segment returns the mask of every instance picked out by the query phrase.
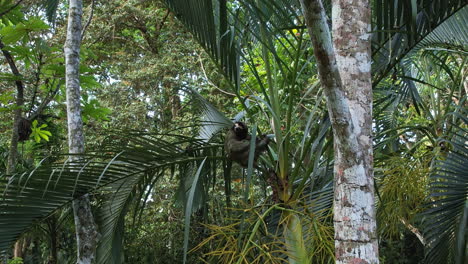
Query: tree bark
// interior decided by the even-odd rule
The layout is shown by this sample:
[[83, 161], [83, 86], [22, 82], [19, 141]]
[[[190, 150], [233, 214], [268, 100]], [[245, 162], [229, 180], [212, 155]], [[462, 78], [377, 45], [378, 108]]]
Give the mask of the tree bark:
[[[16, 172], [16, 168], [18, 157], [19, 130], [20, 123], [22, 118], [22, 108], [24, 104], [24, 89], [23, 82], [19, 79], [21, 76], [13, 58], [9, 51], [5, 49], [4, 43], [0, 41], [0, 48], [6, 60], [10, 67], [11, 73], [18, 78], [15, 82], [17, 90], [16, 97], [16, 108], [14, 112], [13, 121], [13, 125], [10, 143], [9, 153], [7, 162], [6, 173], [7, 175], [11, 175]], [[21, 237], [14, 245], [14, 257], [18, 258], [23, 256], [23, 245], [24, 241]]]
[[17, 88], [16, 101], [16, 108], [14, 113], [12, 134], [10, 144], [9, 154], [7, 163], [6, 174], [9, 175], [15, 173], [16, 169], [18, 150], [17, 150], [19, 138], [19, 124], [21, 120], [22, 116], [22, 108], [24, 104], [24, 88], [23, 83], [20, 79], [21, 75], [11, 55], [7, 49], [6, 51], [4, 44], [0, 40], [0, 48], [6, 60], [10, 67], [12, 74], [19, 79], [14, 82]]
[[324, 90], [333, 130], [335, 155], [334, 172], [334, 211], [335, 249], [336, 263], [378, 263], [378, 247], [376, 231], [372, 152], [372, 101], [370, 32], [370, 8], [368, 0], [333, 0], [332, 10], [333, 32], [333, 45], [327, 23], [325, 11], [320, 0], [301, 0], [302, 7], [317, 61], [321, 84]]
[[58, 258], [58, 240], [57, 242], [58, 236], [58, 231], [57, 233], [58, 227], [57, 218], [54, 214], [46, 221], [48, 226], [49, 232], [50, 246], [50, 250], [48, 262], [47, 264], [57, 264]]
[[22, 237], [15, 242], [13, 254], [13, 258], [23, 258], [23, 245], [25, 241]]
[[352, 159], [339, 149], [340, 160], [335, 166], [337, 175], [335, 182], [335, 213], [334, 217], [335, 233], [335, 247], [338, 253], [337, 262], [348, 263], [360, 258], [368, 263], [378, 263], [378, 245], [376, 229], [374, 185], [373, 176], [372, 120], [372, 91], [371, 68], [371, 13], [369, 0], [354, 0], [350, 1], [334, 0], [332, 16], [333, 26], [333, 40], [337, 63], [346, 97], [349, 102], [349, 109], [351, 116], [351, 129], [357, 141], [351, 150], [354, 155]]
[[[80, 97], [79, 65], [80, 61], [80, 51], [82, 28], [82, 9], [83, 5], [82, 0], [69, 0], [69, 11], [67, 32], [67, 36], [64, 48], [65, 53], [66, 73], [66, 90], [68, 133], [69, 152], [72, 154], [80, 154], [84, 153], [84, 143], [83, 126], [81, 114]], [[98, 237], [97, 227], [92, 214], [89, 197], [86, 195], [73, 200], [73, 205], [77, 245], [77, 264], [91, 264], [94, 260]], [[75, 161], [80, 157], [76, 156], [70, 156], [70, 163]]]

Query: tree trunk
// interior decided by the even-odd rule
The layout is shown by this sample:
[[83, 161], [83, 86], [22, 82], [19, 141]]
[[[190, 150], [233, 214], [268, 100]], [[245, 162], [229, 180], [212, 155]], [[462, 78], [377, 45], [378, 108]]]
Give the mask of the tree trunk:
[[21, 238], [16, 241], [14, 246], [13, 257], [16, 258], [23, 258], [23, 246], [24, 242], [25, 242], [23, 238]]
[[372, 152], [372, 117], [371, 112], [372, 101], [370, 32], [370, 8], [368, 0], [333, 0], [332, 12], [333, 16], [333, 45], [332, 43], [324, 9], [320, 0], [301, 0], [302, 7], [317, 60], [321, 84], [326, 96], [328, 109], [333, 128], [335, 156], [334, 175], [334, 211], [335, 249], [336, 263], [379, 263], [374, 203], [374, 194]]
[[[69, 12], [67, 32], [67, 36], [64, 49], [65, 53], [66, 73], [66, 90], [69, 152], [73, 154], [80, 154], [84, 152], [84, 144], [83, 127], [81, 115], [80, 98], [79, 64], [80, 60], [80, 51], [82, 24], [82, 0], [69, 0]], [[82, 264], [89, 264], [94, 261], [98, 237], [97, 228], [92, 213], [89, 198], [87, 195], [78, 198], [74, 200], [73, 205], [77, 245], [77, 263]], [[71, 156], [69, 162], [75, 162], [78, 156]]]
[[17, 159], [18, 153], [17, 149], [19, 138], [19, 126], [22, 116], [22, 109], [24, 102], [24, 88], [23, 83], [20, 78], [21, 76], [11, 54], [5, 48], [4, 44], [0, 40], [0, 48], [8, 64], [13, 75], [18, 78], [15, 83], [17, 89], [16, 100], [16, 108], [14, 113], [13, 122], [13, 126], [10, 146], [8, 160], [7, 164], [6, 173], [8, 175], [15, 173], [16, 169]]
[[[353, 155], [351, 160], [346, 148], [337, 148], [339, 157], [335, 164], [337, 175], [335, 179], [334, 218], [337, 258], [337, 262], [347, 263], [358, 258], [370, 263], [378, 263], [378, 246], [376, 230], [374, 185], [373, 176], [372, 120], [372, 92], [371, 69], [371, 13], [369, 0], [353, 0], [351, 4], [341, 0], [333, 0], [333, 40], [337, 63], [346, 97], [349, 103], [349, 109], [351, 116], [351, 130], [357, 140], [349, 149]], [[345, 140], [343, 144], [349, 144]]]
[[[16, 168], [18, 157], [18, 153], [19, 131], [20, 123], [22, 119], [22, 108], [24, 104], [24, 89], [23, 82], [19, 79], [15, 81], [16, 89], [17, 87], [16, 100], [16, 108], [14, 112], [13, 121], [13, 125], [10, 143], [9, 153], [7, 162], [6, 173], [7, 175], [11, 175], [16, 172]], [[21, 74], [19, 72], [14, 60], [9, 51], [5, 49], [4, 43], [0, 41], [0, 48], [6, 60], [10, 67], [11, 72], [18, 78], [21, 78]], [[23, 245], [24, 241], [21, 237], [14, 245], [14, 257], [18, 258], [23, 256]]]
[[57, 238], [58, 240], [58, 234], [57, 230], [58, 228], [57, 217], [54, 215], [47, 220], [48, 229], [49, 229], [50, 249], [48, 264], [57, 264], [58, 260], [58, 243]]

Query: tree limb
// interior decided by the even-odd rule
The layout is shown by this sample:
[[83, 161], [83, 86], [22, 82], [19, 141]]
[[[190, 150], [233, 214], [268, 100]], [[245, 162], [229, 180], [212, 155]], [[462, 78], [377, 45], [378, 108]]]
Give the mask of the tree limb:
[[83, 40], [84, 36], [85, 33], [87, 29], [90, 24], [93, 17], [94, 10], [95, 4], [95, 0], [92, 0], [90, 14], [88, 19], [81, 33], [81, 41]]
[[6, 10], [0, 13], [0, 17], [1, 17], [6, 14], [8, 13], [17, 7], [23, 0], [19, 0], [18, 2]]
[[7, 175], [13, 174], [16, 169], [17, 157], [18, 153], [17, 149], [19, 138], [19, 127], [20, 121], [22, 117], [22, 107], [24, 103], [24, 87], [21, 78], [22, 77], [9, 51], [5, 49], [4, 43], [0, 39], [0, 48], [13, 74], [16, 78], [15, 82], [17, 90], [16, 101], [16, 108], [14, 113], [12, 133], [10, 146], [7, 167]]

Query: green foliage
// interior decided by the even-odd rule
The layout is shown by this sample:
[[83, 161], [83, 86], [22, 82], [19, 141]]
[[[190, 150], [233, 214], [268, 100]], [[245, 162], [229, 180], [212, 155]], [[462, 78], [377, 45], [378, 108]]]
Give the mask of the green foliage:
[[386, 238], [390, 237], [397, 240], [403, 230], [408, 228], [408, 224], [414, 225], [416, 221], [416, 215], [423, 211], [425, 200], [428, 194], [429, 172], [429, 162], [428, 158], [419, 158], [412, 161], [405, 157], [396, 156], [388, 158], [379, 170], [382, 170], [382, 175], [378, 176], [377, 180], [379, 197], [379, 204], [377, 214], [379, 220], [379, 231], [380, 235]]
[[[174, 189], [178, 187], [177, 182], [165, 177], [160, 179], [153, 190], [150, 197], [146, 202], [145, 207], [139, 215], [127, 214], [125, 224], [125, 240], [123, 252], [125, 252], [125, 263], [145, 264], [150, 263], [164, 264], [169, 263], [180, 263], [183, 258], [184, 222], [184, 210], [182, 206], [178, 206], [176, 201], [172, 198]], [[204, 230], [202, 225], [196, 223], [200, 220], [196, 213], [193, 217], [193, 223], [190, 229], [190, 247], [196, 245], [204, 236]], [[187, 263], [198, 263], [199, 254], [188, 254]], [[136, 212], [132, 208], [131, 211]]]
[[22, 264], [24, 263], [22, 258], [18, 257], [8, 260], [8, 262], [6, 263], [11, 264]]
[[0, 29], [0, 36], [2, 37], [2, 41], [7, 45], [15, 43], [21, 41], [24, 43], [30, 40], [29, 33], [45, 30], [49, 28], [47, 24], [37, 17], [30, 17], [30, 18], [17, 24], [13, 25], [5, 26]]
[[[304, 29], [297, 1], [238, 1], [222, 6], [219, 1], [167, 1], [178, 12], [173, 16], [161, 1], [120, 0], [99, 2], [95, 7], [93, 19], [84, 36], [81, 52], [81, 76], [83, 116], [85, 122], [87, 149], [96, 150], [75, 167], [66, 164], [67, 155], [50, 155], [66, 150], [63, 44], [66, 6], [55, 0], [44, 1], [48, 20], [57, 22], [52, 31], [38, 15], [45, 11], [28, 0], [28, 8], [17, 7], [1, 17], [0, 35], [22, 74], [19, 78], [6, 71], [0, 73], [0, 131], [10, 131], [15, 103], [15, 81], [24, 81], [26, 103], [23, 114], [28, 115], [48, 100], [52, 101], [33, 124], [33, 136], [36, 142], [26, 142], [21, 145], [20, 163], [39, 167], [6, 180], [0, 176], [0, 192], [6, 199], [0, 201], [0, 245], [6, 249], [34, 221], [48, 216], [47, 225], [52, 211], [70, 201], [72, 193], [96, 193], [98, 218], [103, 237], [98, 252], [98, 263], [178, 263], [185, 257], [183, 251], [195, 247], [187, 257], [187, 262], [231, 263], [235, 260], [253, 263], [284, 263], [305, 252], [311, 263], [333, 263], [333, 241], [331, 185], [333, 141], [307, 33]], [[415, 263], [422, 258], [422, 245], [416, 234], [426, 230], [422, 237], [430, 240], [429, 256], [461, 258], [454, 248], [462, 248], [462, 240], [453, 238], [463, 233], [461, 203], [466, 200], [466, 188], [462, 185], [464, 168], [452, 171], [465, 163], [466, 158], [450, 143], [457, 126], [465, 128], [456, 117], [465, 115], [466, 96], [463, 92], [466, 64], [460, 19], [448, 23], [451, 27], [440, 30], [423, 41], [425, 45], [434, 44], [434, 40], [457, 39], [456, 47], [437, 42], [437, 50], [416, 46], [417, 41], [458, 9], [462, 1], [430, 1], [431, 5], [423, 6], [403, 1], [390, 1], [382, 8], [382, 1], [374, 1], [374, 67], [376, 82], [381, 81], [375, 88], [375, 143], [376, 176], [381, 198], [378, 210], [382, 263]], [[282, 180], [272, 184], [263, 173], [250, 170], [246, 175], [237, 167], [225, 162], [218, 135], [236, 113], [241, 113], [252, 128], [276, 136], [268, 154], [262, 157], [261, 166], [275, 169]], [[419, 217], [428, 199], [428, 176], [432, 164], [438, 164], [430, 195], [433, 209], [427, 211], [425, 226]], [[51, 229], [41, 226], [45, 231], [34, 244], [47, 259]], [[0, 170], [4, 171], [10, 133], [0, 133]], [[201, 42], [200, 47], [174, 17], [180, 18]], [[282, 187], [283, 205], [274, 200], [274, 187]], [[65, 222], [66, 242], [73, 240], [71, 222]], [[157, 134], [123, 132], [125, 128], [159, 132]], [[15, 1], [0, 1], [0, 12], [7, 10]], [[65, 261], [72, 258], [73, 242], [67, 245]], [[195, 182], [195, 170], [207, 156], [204, 167]], [[119, 133], [108, 133], [108, 126], [117, 129]], [[422, 16], [421, 28], [414, 24]], [[425, 12], [436, 4], [442, 7]], [[199, 93], [187, 92], [186, 86]], [[404, 59], [407, 53], [413, 62]], [[391, 68], [395, 75], [387, 76]]]
[[212, 224], [206, 225], [209, 231], [207, 238], [191, 250], [195, 252], [206, 247], [210, 248], [207, 253], [203, 253], [204, 263], [291, 263], [292, 259], [285, 247], [284, 237], [290, 234], [300, 234], [296, 228], [293, 232], [285, 231], [282, 221], [290, 221], [293, 216], [301, 223], [297, 223], [304, 228], [305, 241], [307, 250], [305, 252], [307, 261], [303, 263], [333, 263], [334, 256], [333, 231], [329, 210], [314, 213], [307, 210], [301, 211], [295, 211], [276, 205], [270, 206], [265, 205], [256, 207], [249, 207], [242, 209], [237, 209], [232, 213], [237, 216], [230, 220], [227, 225], [220, 225]]
[[0, 12], [3, 13], [9, 10], [10, 11], [1, 17], [1, 22], [5, 25], [15, 24], [19, 22], [24, 19], [24, 14], [21, 10], [21, 6], [19, 5], [12, 9], [12, 7], [17, 3], [13, 0], [5, 0], [0, 2]]
[[104, 107], [101, 106], [99, 101], [96, 99], [92, 99], [88, 98], [85, 94], [82, 98], [82, 117], [84, 122], [88, 122], [89, 119], [92, 118], [99, 121], [108, 121], [110, 120], [108, 116], [112, 113], [112, 110], [108, 108]]
[[[462, 255], [454, 253], [461, 247], [457, 226], [463, 217], [463, 193], [467, 191], [462, 185], [463, 180], [455, 180], [459, 183], [448, 186], [459, 189], [461, 193], [457, 194], [450, 192], [448, 200], [459, 199], [459, 207], [455, 209], [452, 202], [445, 208], [443, 199], [439, 200], [439, 193], [446, 188], [445, 182], [447, 178], [438, 176], [439, 166], [450, 156], [449, 163], [458, 166], [466, 163], [456, 154], [452, 153], [459, 137], [466, 137], [466, 121], [459, 116], [466, 116], [464, 105], [466, 101], [466, 93], [461, 90], [464, 84], [466, 59], [457, 46], [468, 41], [460, 31], [460, 24], [468, 9], [465, 8], [435, 30], [409, 53], [402, 64], [395, 68], [394, 75], [381, 83], [375, 88], [376, 106], [376, 144], [375, 154], [377, 167], [376, 174], [381, 198], [378, 210], [379, 228], [381, 236], [381, 255], [384, 262], [392, 263], [396, 256], [406, 263], [424, 262], [435, 263], [450, 263]], [[445, 47], [453, 43], [453, 49], [439, 48]], [[456, 173], [450, 177], [457, 178], [461, 176]], [[441, 184], [436, 189], [432, 186]]]
[[420, 215], [424, 217], [424, 234], [427, 241], [426, 260], [430, 263], [454, 263], [461, 264], [466, 262], [467, 254], [466, 250], [468, 243], [466, 237], [468, 233], [468, 166], [468, 133], [467, 129], [468, 121], [464, 117], [463, 126], [454, 130], [452, 139], [444, 143], [451, 146], [444, 155], [439, 154], [438, 158], [435, 163], [435, 168], [431, 174], [430, 194], [428, 198], [426, 210]]
[[38, 127], [38, 122], [39, 121], [35, 120], [32, 122], [31, 131], [32, 129], [31, 135], [37, 143], [40, 143], [41, 139], [43, 139], [47, 141], [49, 141], [49, 137], [53, 134], [49, 131], [42, 129], [45, 128], [49, 125], [45, 124], [42, 124], [42, 125]]
[[14, 99], [12, 90], [11, 92], [10, 90], [9, 92], [7, 92], [0, 94], [0, 112], [2, 112], [11, 111], [14, 106], [10, 105], [11, 106], [7, 106], [8, 102], [13, 100]]

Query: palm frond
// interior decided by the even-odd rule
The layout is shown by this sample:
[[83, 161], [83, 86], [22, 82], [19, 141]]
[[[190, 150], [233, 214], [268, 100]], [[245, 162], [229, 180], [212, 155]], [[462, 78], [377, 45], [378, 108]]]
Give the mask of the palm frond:
[[198, 138], [206, 142], [210, 141], [214, 135], [223, 129], [232, 127], [233, 122], [230, 120], [214, 106], [209, 102], [201, 95], [196, 91], [192, 89], [188, 89], [189, 94], [192, 96], [192, 101], [198, 106], [198, 110], [200, 113], [200, 125], [201, 125]]
[[101, 264], [114, 263], [122, 263], [123, 241], [125, 215], [134, 195], [135, 187], [138, 181], [142, 178], [140, 174], [136, 176], [121, 179], [105, 187], [102, 191], [108, 194], [103, 196], [104, 200], [103, 204], [99, 206], [96, 218], [101, 236], [96, 253], [96, 261]]
[[[422, 1], [377, 0], [374, 7], [373, 44], [373, 66], [374, 86], [388, 75], [391, 70], [417, 45], [439, 26], [454, 15], [459, 30], [466, 31], [463, 21], [466, 19], [465, 10], [466, 0], [456, 0], [452, 1], [442, 0]], [[452, 31], [445, 31], [448, 33]]]
[[45, 6], [46, 16], [49, 22], [51, 22], [53, 25], [55, 22], [57, 9], [60, 2], [60, 0], [47, 0], [43, 2], [44, 8]]
[[238, 87], [239, 70], [238, 55], [236, 51], [238, 48], [236, 42], [234, 41], [236, 32], [231, 29], [228, 25], [227, 8], [227, 1], [218, 1], [206, 0], [196, 1], [192, 0], [188, 1], [184, 0], [165, 0], [168, 7], [174, 12], [176, 16], [193, 34], [199, 42], [221, 69], [226, 76], [228, 80], [230, 80]]
[[204, 165], [206, 161], [206, 157], [201, 163], [197, 170], [197, 172], [195, 173], [193, 182], [191, 187], [189, 193], [186, 206], [185, 207], [185, 218], [184, 243], [183, 248], [184, 246], [184, 252], [183, 263], [185, 264], [187, 260], [188, 246], [189, 234], [190, 228], [191, 216], [193, 213], [192, 209], [193, 207], [193, 203], [195, 196], [196, 188], [197, 190], [198, 181]]
[[[191, 32], [212, 58], [218, 66], [221, 73], [225, 75], [232, 85], [234, 91], [239, 94], [241, 71], [240, 65], [245, 62], [249, 62], [248, 54], [253, 46], [264, 45], [272, 55], [275, 62], [283, 73], [293, 70], [283, 57], [294, 57], [295, 53], [294, 46], [286, 36], [294, 29], [298, 28], [296, 24], [301, 21], [298, 1], [292, 0], [284, 0], [272, 2], [264, 0], [256, 1], [241, 1], [233, 3], [224, 0], [220, 1], [206, 0], [201, 1], [195, 0], [184, 1], [178, 0], [165, 0], [168, 6]], [[273, 44], [275, 41], [284, 47], [281, 55]]]
[[422, 49], [433, 48], [445, 48], [449, 49], [453, 51], [457, 51], [466, 52], [468, 45], [468, 30], [466, 29], [466, 25], [468, 22], [468, 5], [457, 12], [442, 23], [432, 31], [418, 43], [410, 50], [409, 54], [413, 54], [417, 52]]
[[[0, 180], [0, 230], [0, 251], [7, 250], [18, 237], [31, 226], [34, 221], [38, 221], [78, 197], [110, 186], [115, 183], [121, 183], [127, 179], [133, 181], [145, 175], [157, 175], [156, 172], [177, 167], [183, 168], [187, 164], [198, 161], [204, 157], [196, 156], [211, 146], [189, 137], [164, 135], [152, 135], [137, 133], [131, 133], [125, 136], [112, 135], [103, 147], [101, 154], [87, 154], [82, 156], [80, 160], [73, 164], [66, 163], [67, 154], [61, 156], [62, 163], [41, 164], [33, 170], [19, 175], [14, 175], [7, 179], [3, 175]], [[117, 227], [114, 220], [121, 219], [123, 212], [121, 208], [124, 204], [126, 197], [123, 191], [122, 196], [118, 195], [111, 206], [115, 209], [112, 215], [105, 219], [108, 226], [104, 229], [105, 235]], [[218, 159], [210, 155], [210, 159]]]
[[[446, 99], [446, 110], [455, 106], [450, 103], [453, 95], [463, 101], [456, 95], [461, 95], [458, 90], [463, 77], [463, 68], [466, 60], [463, 59], [465, 50], [468, 45], [468, 32], [465, 26], [465, 21], [468, 14], [468, 10], [466, 6], [446, 20], [425, 37], [420, 40], [394, 67], [392, 76], [384, 79], [374, 88], [374, 102], [376, 129], [380, 132], [376, 133], [377, 148], [386, 152], [398, 151], [400, 131], [407, 130], [401, 127], [401, 114], [413, 107], [419, 115], [428, 118], [433, 114], [429, 111], [435, 107], [427, 100], [428, 94], [427, 89], [435, 89], [442, 92], [437, 97]], [[431, 142], [435, 142], [437, 136], [432, 132], [430, 127], [425, 127], [423, 123], [417, 129], [426, 134]]]
[[422, 215], [424, 222], [424, 235], [427, 242], [427, 249], [426, 258], [429, 263], [463, 263], [466, 256], [466, 248], [467, 244], [466, 237], [467, 232], [468, 202], [468, 140], [466, 129], [459, 127], [453, 139], [445, 142], [451, 149], [447, 156], [437, 161], [435, 170], [431, 177], [432, 182], [430, 187], [431, 193], [429, 197], [431, 200], [428, 205], [428, 209]]

